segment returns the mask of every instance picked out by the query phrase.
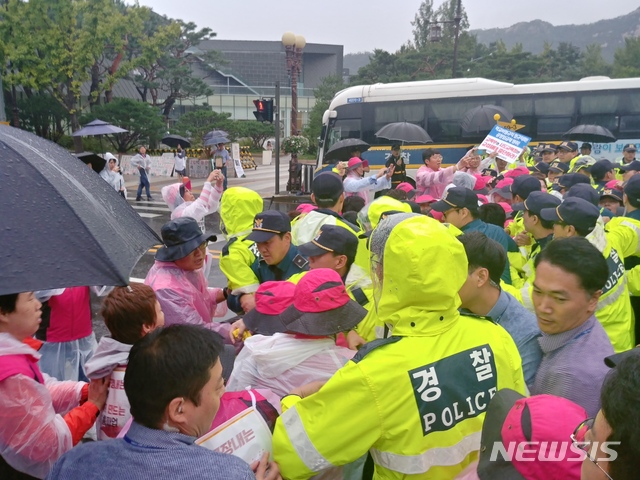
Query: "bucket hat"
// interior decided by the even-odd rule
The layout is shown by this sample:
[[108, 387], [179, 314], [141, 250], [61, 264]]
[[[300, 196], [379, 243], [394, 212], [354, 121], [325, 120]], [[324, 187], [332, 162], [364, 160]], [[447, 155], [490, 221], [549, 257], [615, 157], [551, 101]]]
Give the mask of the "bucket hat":
[[164, 245], [156, 252], [155, 259], [161, 261], [174, 261], [185, 257], [195, 250], [200, 245], [206, 241], [217, 241], [217, 236], [210, 233], [203, 233], [196, 220], [190, 217], [181, 217], [170, 221], [163, 225], [161, 229], [161, 234]]
[[293, 283], [286, 281], [269, 281], [261, 284], [255, 294], [255, 308], [244, 315], [243, 320], [247, 328], [256, 334], [269, 335], [280, 332], [284, 332], [282, 323], [278, 317], [283, 311], [293, 303], [295, 287]]
[[350, 298], [339, 274], [333, 270], [324, 268], [311, 270], [305, 274], [296, 286], [293, 304], [278, 316], [286, 332], [318, 336], [332, 335], [352, 329], [366, 316], [368, 311]]

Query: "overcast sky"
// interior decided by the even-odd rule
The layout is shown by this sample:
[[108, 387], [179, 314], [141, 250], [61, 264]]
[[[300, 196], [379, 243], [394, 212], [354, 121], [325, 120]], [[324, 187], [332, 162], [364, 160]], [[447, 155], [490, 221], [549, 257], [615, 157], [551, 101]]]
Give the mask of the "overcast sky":
[[[187, 21], [193, 21], [200, 27], [211, 27], [219, 39], [250, 40], [279, 40], [284, 32], [290, 31], [304, 36], [309, 43], [342, 44], [346, 53], [352, 53], [380, 48], [393, 52], [412, 37], [412, 22], [422, 0], [272, 0], [267, 2], [260, 0], [139, 0], [140, 4], [148, 6], [158, 13]], [[478, 0], [462, 0], [472, 29], [500, 27], [507, 27], [519, 22], [541, 19], [557, 25], [590, 23], [605, 18], [612, 18], [629, 13], [639, 7], [638, 0], [610, 0], [606, 2], [591, 0], [510, 0], [503, 1]], [[442, 4], [444, 0], [434, 0], [434, 9]]]

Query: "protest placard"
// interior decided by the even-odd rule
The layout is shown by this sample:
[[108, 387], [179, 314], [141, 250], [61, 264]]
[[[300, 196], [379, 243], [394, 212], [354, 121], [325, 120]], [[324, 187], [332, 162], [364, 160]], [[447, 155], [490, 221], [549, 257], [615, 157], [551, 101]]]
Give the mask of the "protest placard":
[[489, 153], [497, 152], [499, 158], [504, 160], [510, 163], [514, 163], [527, 145], [531, 141], [530, 137], [505, 128], [496, 124], [478, 148], [484, 149]]

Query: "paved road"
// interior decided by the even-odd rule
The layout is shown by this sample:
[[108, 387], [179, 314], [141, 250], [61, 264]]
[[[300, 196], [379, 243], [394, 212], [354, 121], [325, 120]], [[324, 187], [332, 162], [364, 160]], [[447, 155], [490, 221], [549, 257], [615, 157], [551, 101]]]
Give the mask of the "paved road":
[[[176, 182], [177, 178], [163, 177], [151, 177], [151, 190], [153, 201], [135, 201], [136, 190], [138, 183], [138, 177], [125, 175], [125, 184], [128, 191], [128, 202], [148, 225], [159, 235], [162, 225], [170, 220], [170, 210], [162, 199], [160, 191], [163, 186]], [[275, 165], [270, 166], [259, 166], [257, 170], [250, 170], [245, 172], [247, 178], [229, 178], [228, 186], [242, 186], [256, 191], [264, 198], [269, 198], [274, 194], [275, 186]], [[219, 258], [221, 249], [226, 242], [220, 233], [219, 225], [220, 219], [218, 212], [205, 217], [206, 229], [218, 235], [218, 241], [209, 245], [209, 250], [213, 257], [212, 267], [208, 280], [210, 286], [217, 287], [226, 286], [226, 279], [219, 269]], [[143, 255], [133, 270], [131, 276], [131, 282], [142, 282], [153, 264], [155, 252], [162, 245], [156, 245]], [[101, 303], [101, 299], [93, 298], [92, 305], [94, 330], [98, 339], [107, 332], [99, 312]], [[280, 170], [280, 180], [281, 188], [285, 188], [288, 175], [288, 159], [282, 163]], [[198, 192], [204, 183], [204, 179], [193, 179], [191, 183], [194, 192]], [[269, 208], [267, 203], [264, 208]]]

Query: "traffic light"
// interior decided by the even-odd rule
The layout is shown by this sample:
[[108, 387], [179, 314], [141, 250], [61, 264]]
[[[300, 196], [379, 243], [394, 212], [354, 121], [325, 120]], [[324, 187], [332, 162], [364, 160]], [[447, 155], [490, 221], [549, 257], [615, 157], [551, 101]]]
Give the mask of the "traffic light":
[[274, 117], [273, 106], [274, 108], [274, 100], [272, 99], [267, 99], [262, 101], [265, 109], [264, 121], [271, 123], [273, 123]]
[[253, 112], [255, 117], [258, 121], [263, 122], [266, 120], [265, 111], [265, 103], [266, 102], [261, 99], [257, 99], [253, 101], [253, 102], [257, 110]]

